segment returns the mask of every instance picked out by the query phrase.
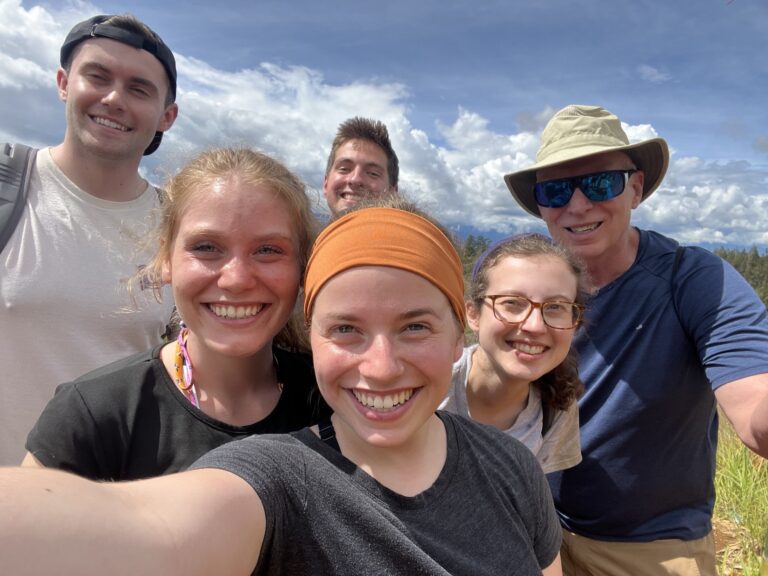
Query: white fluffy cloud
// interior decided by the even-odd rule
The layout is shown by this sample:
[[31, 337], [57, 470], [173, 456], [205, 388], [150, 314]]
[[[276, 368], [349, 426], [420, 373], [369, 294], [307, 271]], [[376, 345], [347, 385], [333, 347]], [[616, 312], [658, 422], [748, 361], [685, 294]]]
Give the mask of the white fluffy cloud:
[[[232, 144], [253, 146], [277, 157], [304, 177], [319, 208], [324, 208], [319, 191], [328, 151], [337, 124], [352, 115], [372, 116], [386, 122], [401, 162], [401, 189], [452, 228], [469, 226], [489, 234], [541, 229], [541, 224], [516, 205], [502, 181], [503, 174], [533, 164], [542, 125], [555, 110], [543, 104], [540, 110], [520, 111], [518, 133], [494, 132], [488, 121], [466, 102], [449, 125], [413, 126], [408, 86], [365, 79], [353, 84], [335, 85], [326, 81], [320, 71], [298, 66], [288, 67], [266, 62], [232, 73], [177, 52], [180, 116], [157, 153], [145, 161], [143, 170], [154, 180], [160, 180], [203, 147]], [[654, 228], [688, 242], [723, 242], [747, 245], [768, 241], [768, 202], [766, 170], [743, 162], [720, 163], [715, 159], [692, 158], [675, 151], [664, 185], [636, 211], [635, 220], [639, 226]], [[64, 127], [62, 104], [57, 100], [54, 81], [60, 43], [73, 23], [99, 12], [94, 6], [79, 2], [57, 12], [52, 8], [24, 8], [18, 0], [0, 0], [0, 120], [0, 137], [40, 145], [60, 142]], [[652, 125], [624, 125], [632, 142], [657, 136]], [[663, 73], [646, 69], [649, 80], [665, 79]]]

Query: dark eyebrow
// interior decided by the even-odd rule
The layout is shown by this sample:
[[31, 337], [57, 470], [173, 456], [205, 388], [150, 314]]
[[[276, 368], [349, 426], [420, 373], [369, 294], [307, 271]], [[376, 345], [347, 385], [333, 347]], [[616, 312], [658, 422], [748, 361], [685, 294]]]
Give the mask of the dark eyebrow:
[[[345, 163], [350, 163], [354, 164], [354, 162], [351, 158], [347, 157], [339, 157], [334, 162], [333, 166], [338, 166]], [[385, 171], [385, 166], [379, 163], [374, 161], [370, 161], [363, 164], [363, 166], [367, 168], [374, 167]]]
[[[114, 74], [111, 69], [96, 61], [86, 61], [80, 67], [80, 71], [98, 70], [110, 75]], [[147, 87], [155, 92], [159, 93], [159, 88], [155, 83], [148, 79], [140, 76], [133, 76], [129, 78], [129, 82], [133, 84], [138, 84]]]
[[[575, 298], [574, 298], [561, 294], [550, 296], [545, 298], [542, 302], [561, 301], [570, 302], [574, 302]], [[502, 292], [495, 294], [489, 294], [494, 296], [509, 297], [521, 297], [528, 298], [525, 294], [519, 293], [512, 293]]]

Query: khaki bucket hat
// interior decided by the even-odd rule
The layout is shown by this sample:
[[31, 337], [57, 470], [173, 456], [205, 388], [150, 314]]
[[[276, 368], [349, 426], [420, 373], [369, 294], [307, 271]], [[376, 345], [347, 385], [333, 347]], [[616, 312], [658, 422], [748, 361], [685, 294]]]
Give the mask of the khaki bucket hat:
[[515, 200], [531, 215], [542, 217], [534, 197], [534, 186], [536, 182], [536, 171], [545, 167], [550, 167], [580, 158], [611, 151], [623, 151], [628, 154], [638, 169], [644, 171], [644, 187], [641, 203], [660, 185], [668, 167], [669, 153], [667, 144], [663, 138], [655, 138], [631, 145], [618, 117], [601, 107], [595, 106], [569, 105], [556, 113], [543, 130], [535, 164], [529, 168], [505, 175], [504, 179]]

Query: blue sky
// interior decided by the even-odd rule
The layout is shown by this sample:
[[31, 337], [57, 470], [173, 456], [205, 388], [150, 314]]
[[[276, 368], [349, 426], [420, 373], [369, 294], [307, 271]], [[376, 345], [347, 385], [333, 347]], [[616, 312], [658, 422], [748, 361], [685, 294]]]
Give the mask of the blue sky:
[[202, 147], [227, 144], [250, 145], [277, 156], [304, 178], [320, 211], [324, 208], [319, 192], [327, 152], [338, 122], [357, 114], [385, 120], [401, 160], [401, 188], [453, 229], [480, 231], [488, 235], [542, 229], [541, 223], [525, 214], [510, 197], [500, 176], [533, 163], [542, 126], [554, 111], [570, 103], [599, 104], [620, 115], [632, 140], [664, 136], [674, 153], [665, 184], [634, 213], [637, 225], [659, 230], [685, 242], [764, 246], [768, 240], [768, 50], [768, 4], [754, 0], [680, 0], [676, 2], [596, 0], [477, 0], [473, 1], [423, 0], [372, 2], [290, 0], [78, 2], [40, 3], [0, 0], [0, 137], [41, 145], [59, 142], [63, 133], [63, 106], [56, 98], [54, 81], [59, 47], [72, 24], [96, 13], [132, 12], [155, 29], [178, 56], [180, 117], [159, 150], [142, 165], [147, 177], [158, 183]]

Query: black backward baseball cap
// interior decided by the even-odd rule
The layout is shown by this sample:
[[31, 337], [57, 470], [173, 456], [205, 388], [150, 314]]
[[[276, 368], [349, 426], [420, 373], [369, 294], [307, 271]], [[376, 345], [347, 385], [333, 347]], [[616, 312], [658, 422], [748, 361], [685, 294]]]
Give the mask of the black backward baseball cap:
[[[76, 46], [80, 43], [91, 38], [102, 37], [114, 40], [136, 48], [145, 50], [157, 58], [162, 65], [168, 77], [171, 96], [174, 102], [176, 97], [177, 77], [175, 59], [171, 51], [158, 35], [148, 27], [152, 37], [151, 39], [132, 31], [109, 24], [104, 24], [105, 21], [113, 17], [113, 15], [97, 15], [75, 25], [68, 34], [60, 51], [60, 63], [62, 67], [69, 61]], [[159, 147], [163, 133], [158, 131], [152, 141], [143, 154], [147, 155], [151, 154]]]

